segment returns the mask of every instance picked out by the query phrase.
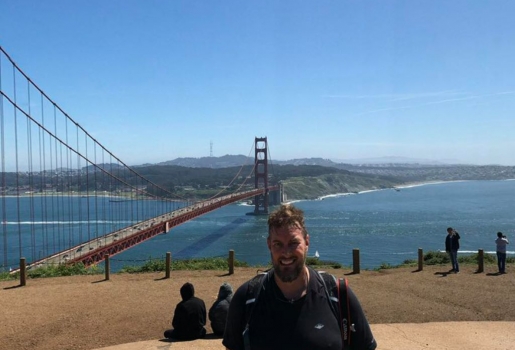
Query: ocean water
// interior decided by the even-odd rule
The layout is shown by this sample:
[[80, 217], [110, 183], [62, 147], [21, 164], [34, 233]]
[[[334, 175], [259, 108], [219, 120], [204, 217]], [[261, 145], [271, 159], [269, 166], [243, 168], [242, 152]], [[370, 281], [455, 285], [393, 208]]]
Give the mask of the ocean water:
[[[392, 189], [349, 195], [328, 197], [323, 200], [300, 201], [293, 204], [305, 211], [307, 229], [310, 235], [309, 256], [318, 251], [320, 259], [336, 261], [346, 265], [352, 265], [352, 248], [359, 248], [362, 268], [375, 268], [384, 263], [396, 265], [407, 259], [417, 259], [418, 249], [422, 248], [426, 252], [430, 250], [443, 250], [447, 227], [454, 227], [461, 235], [461, 245], [460, 254], [473, 253], [481, 249], [491, 253], [495, 251], [496, 232], [501, 231], [511, 238], [515, 230], [515, 217], [512, 212], [515, 207], [515, 181], [466, 181], [432, 184], [403, 188], [398, 191]], [[151, 256], [164, 256], [166, 251], [172, 252], [172, 258], [182, 258], [212, 256], [228, 256], [229, 249], [233, 249], [237, 259], [253, 264], [267, 264], [271, 259], [266, 245], [267, 227], [267, 218], [244, 215], [253, 207], [238, 205], [230, 205], [191, 221], [115, 257], [126, 263], [133, 259], [144, 260]], [[515, 249], [510, 249], [509, 254], [515, 254]]]
[[[359, 248], [362, 268], [375, 268], [384, 263], [396, 265], [407, 259], [417, 259], [418, 247], [426, 252], [430, 250], [443, 250], [447, 227], [454, 227], [461, 235], [460, 254], [472, 253], [480, 249], [494, 253], [496, 233], [500, 230], [512, 239], [515, 228], [515, 181], [476, 181], [450, 182], [402, 188], [398, 191], [392, 189], [366, 192], [357, 194], [326, 197], [322, 200], [300, 201], [293, 203], [305, 212], [307, 229], [310, 235], [309, 256], [317, 252], [322, 260], [336, 261], [346, 265], [352, 265], [352, 248]], [[237, 259], [253, 264], [267, 264], [270, 259], [266, 244], [267, 228], [267, 218], [245, 215], [254, 209], [250, 206], [232, 204], [185, 223], [164, 234], [158, 236], [113, 257], [111, 265], [114, 272], [124, 265], [138, 265], [152, 258], [162, 258], [170, 251], [173, 259], [222, 256], [227, 258], [229, 249], [234, 249]], [[99, 221], [104, 221], [109, 225], [128, 225], [113, 218], [102, 218], [93, 223], [82, 223], [81, 236], [86, 238], [91, 230], [98, 229]], [[16, 242], [21, 240], [23, 246], [29, 244], [30, 234], [23, 237], [8, 237], [4, 237], [2, 244], [13, 239], [10, 248], [16, 249]], [[56, 233], [43, 231], [39, 234], [50, 236]], [[123, 208], [119, 207], [112, 215], [118, 215]], [[515, 249], [509, 249], [509, 255], [515, 254]]]

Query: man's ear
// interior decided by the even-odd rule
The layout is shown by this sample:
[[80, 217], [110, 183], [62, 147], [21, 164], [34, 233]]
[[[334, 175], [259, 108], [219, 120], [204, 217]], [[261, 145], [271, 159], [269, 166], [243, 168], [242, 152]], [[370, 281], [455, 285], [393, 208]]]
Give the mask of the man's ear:
[[269, 235], [267, 238], [267, 245], [269, 250], [271, 250], [271, 240]]
[[309, 247], [309, 243], [310, 239], [309, 234], [307, 234], [305, 239], [306, 243], [306, 246]]

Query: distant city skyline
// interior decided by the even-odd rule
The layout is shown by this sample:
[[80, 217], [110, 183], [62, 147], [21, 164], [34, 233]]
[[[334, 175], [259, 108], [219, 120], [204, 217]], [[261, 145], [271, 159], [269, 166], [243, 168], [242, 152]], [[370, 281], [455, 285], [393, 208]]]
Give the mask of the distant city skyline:
[[253, 157], [254, 137], [268, 137], [271, 160], [286, 160], [316, 157], [335, 160], [353, 160], [388, 157], [403, 157], [440, 162], [483, 165], [515, 165], [515, 74], [512, 61], [515, 54], [515, 23], [512, 18], [515, 2], [506, 0], [491, 2], [480, 1], [410, 0], [300, 2], [296, 1], [175, 1], [93, 0], [86, 2], [21, 0], [0, 2], [0, 45], [29, 77], [68, 114], [97, 140], [128, 165], [153, 164], [184, 157], [204, 157], [242, 154]]

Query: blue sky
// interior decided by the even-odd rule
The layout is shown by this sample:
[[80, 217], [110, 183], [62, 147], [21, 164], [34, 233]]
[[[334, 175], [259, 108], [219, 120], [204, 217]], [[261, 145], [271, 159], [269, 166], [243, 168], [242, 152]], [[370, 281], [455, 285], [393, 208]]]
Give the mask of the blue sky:
[[254, 137], [267, 136], [271, 160], [313, 157], [345, 160], [390, 156], [453, 161], [462, 163], [515, 165], [515, 20], [515, 2], [511, 1], [384, 0], [368, 1], [202, 1], [110, 0], [68, 1], [68, 0], [0, 1], [0, 45], [25, 72], [66, 112], [104, 146], [129, 165], [160, 162], [177, 158], [210, 156], [211, 141], [213, 155], [238, 154], [253, 156]]

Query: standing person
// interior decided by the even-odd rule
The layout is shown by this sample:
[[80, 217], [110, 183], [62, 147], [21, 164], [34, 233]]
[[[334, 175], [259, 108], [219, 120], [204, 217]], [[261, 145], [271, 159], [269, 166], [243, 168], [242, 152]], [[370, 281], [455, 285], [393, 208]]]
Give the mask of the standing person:
[[460, 237], [459, 233], [451, 227], [447, 227], [447, 234], [445, 242], [445, 247], [446, 251], [449, 255], [452, 264], [452, 268], [451, 272], [459, 273], [459, 267], [457, 254], [459, 247], [459, 243]]
[[502, 232], [498, 232], [497, 235], [497, 239], [495, 240], [496, 246], [496, 252], [497, 256], [498, 266], [499, 273], [503, 274], [506, 273], [505, 271], [506, 253], [506, 247], [509, 242], [507, 238]]
[[231, 285], [227, 283], [224, 283], [220, 286], [218, 294], [217, 299], [213, 304], [210, 309], [208, 314], [212, 329], [214, 334], [218, 336], [223, 336], [225, 328], [229, 306], [232, 298], [233, 292]]
[[[335, 313], [341, 316], [334, 306], [334, 301], [329, 296], [325, 283], [320, 274], [305, 265], [310, 239], [305, 226], [303, 212], [291, 205], [282, 205], [279, 209], [269, 215], [267, 245], [270, 252], [273, 268], [266, 274], [256, 278], [260, 278], [257, 295], [247, 295], [254, 279], [243, 284], [236, 292], [231, 302], [222, 344], [229, 350], [258, 350], [262, 349], [273, 350], [278, 349], [314, 350], [318, 349], [339, 350], [343, 349], [343, 339], [350, 339], [350, 348], [356, 350], [374, 350], [377, 345], [360, 304], [352, 290], [339, 280], [333, 284], [339, 283], [340, 297], [344, 288], [347, 292], [347, 299], [341, 301], [349, 305], [350, 322], [347, 327], [340, 329], [340, 322]], [[253, 305], [249, 313], [248, 305]]]
[[204, 327], [206, 323], [206, 309], [204, 301], [194, 296], [194, 286], [188, 282], [181, 287], [180, 292], [182, 299], [183, 300], [176, 305], [172, 322], [173, 329], [166, 330], [164, 333], [165, 338], [181, 340], [192, 340], [205, 337], [206, 331]]

